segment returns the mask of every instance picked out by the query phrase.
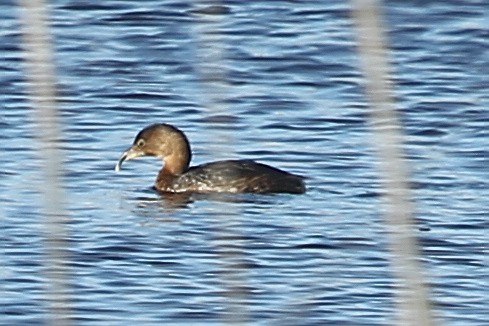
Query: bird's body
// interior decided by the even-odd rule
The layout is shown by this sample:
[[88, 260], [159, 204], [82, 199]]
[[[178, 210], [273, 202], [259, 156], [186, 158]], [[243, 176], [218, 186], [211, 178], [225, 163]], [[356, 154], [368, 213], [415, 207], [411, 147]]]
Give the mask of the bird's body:
[[190, 146], [187, 138], [179, 129], [167, 124], [155, 124], [145, 128], [137, 135], [133, 145], [122, 155], [116, 167], [117, 171], [124, 161], [145, 155], [156, 156], [163, 159], [164, 165], [160, 171], [155, 183], [155, 188], [162, 192], [176, 193], [189, 192], [207, 193], [214, 192], [247, 193], [304, 193], [306, 188], [302, 177], [267, 165], [250, 160], [232, 160], [218, 161], [195, 166], [189, 167], [191, 155]]

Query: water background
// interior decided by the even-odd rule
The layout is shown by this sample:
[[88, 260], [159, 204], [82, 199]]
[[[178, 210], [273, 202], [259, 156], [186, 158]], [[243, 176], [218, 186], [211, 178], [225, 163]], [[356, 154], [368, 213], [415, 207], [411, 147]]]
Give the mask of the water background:
[[[376, 154], [373, 146], [349, 5], [346, 1], [230, 1], [218, 6], [181, 1], [117, 1], [87, 2], [54, 0], [50, 8], [60, 105], [65, 202], [69, 218], [67, 237], [70, 313], [76, 325], [107, 325], [189, 323], [209, 324], [237, 320], [269, 325], [389, 325], [395, 316], [394, 295], [396, 286], [389, 263]], [[487, 254], [489, 203], [489, 3], [482, 1], [389, 1], [384, 7], [384, 25], [388, 36], [397, 103], [405, 133], [405, 154], [411, 174], [418, 236], [435, 315], [445, 325], [489, 325], [489, 259]], [[0, 325], [42, 324], [47, 320], [46, 285], [46, 230], [39, 190], [43, 185], [35, 119], [28, 98], [19, 26], [20, 7], [8, 0], [0, 2], [0, 106], [1, 110], [0, 201]], [[308, 177], [306, 195], [235, 195], [216, 198], [197, 195], [185, 201], [159, 195], [150, 188], [161, 163], [151, 157], [129, 162], [116, 175], [114, 165], [141, 128], [155, 122], [171, 123], [185, 131], [192, 144], [195, 164], [226, 158], [251, 158]]]

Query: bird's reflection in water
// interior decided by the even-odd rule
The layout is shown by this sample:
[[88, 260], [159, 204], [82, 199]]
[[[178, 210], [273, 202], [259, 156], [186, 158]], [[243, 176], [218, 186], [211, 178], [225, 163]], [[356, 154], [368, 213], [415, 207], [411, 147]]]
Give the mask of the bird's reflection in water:
[[156, 193], [157, 196], [142, 196], [134, 198], [137, 203], [137, 207], [140, 208], [158, 207], [167, 210], [172, 210], [188, 208], [190, 204], [194, 201], [193, 197], [191, 193], [160, 193], [155, 191], [152, 193]]
[[277, 199], [280, 195], [273, 194], [267, 195], [258, 195], [250, 193], [193, 193], [189, 192], [177, 193], [162, 193], [153, 188], [148, 191], [148, 196], [141, 196], [134, 198], [137, 203], [137, 208], [145, 210], [157, 207], [166, 211], [170, 210], [171, 211], [189, 208], [194, 203], [201, 201], [228, 203], [252, 204], [265, 205], [276, 203]]

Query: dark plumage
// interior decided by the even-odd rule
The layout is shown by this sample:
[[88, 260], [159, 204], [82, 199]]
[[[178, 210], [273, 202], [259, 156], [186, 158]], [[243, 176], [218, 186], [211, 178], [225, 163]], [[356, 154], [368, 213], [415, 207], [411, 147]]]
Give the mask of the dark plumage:
[[303, 177], [286, 172], [276, 168], [249, 160], [230, 160], [220, 161], [189, 167], [191, 156], [190, 146], [187, 138], [179, 129], [167, 124], [154, 124], [143, 129], [136, 137], [133, 144], [127, 151], [123, 153], [116, 167], [117, 172], [124, 161], [147, 155], [159, 157], [164, 161], [164, 166], [160, 171], [155, 183], [156, 189], [163, 192], [193, 192], [206, 193], [210, 192], [255, 193], [304, 193], [306, 189], [304, 184]]

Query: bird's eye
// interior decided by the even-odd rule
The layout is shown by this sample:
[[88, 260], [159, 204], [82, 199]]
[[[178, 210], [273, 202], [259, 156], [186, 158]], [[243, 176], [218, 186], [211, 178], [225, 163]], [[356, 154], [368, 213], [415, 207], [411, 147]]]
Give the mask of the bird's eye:
[[143, 139], [139, 139], [137, 142], [137, 146], [139, 147], [143, 147], [145, 144], [145, 140]]

